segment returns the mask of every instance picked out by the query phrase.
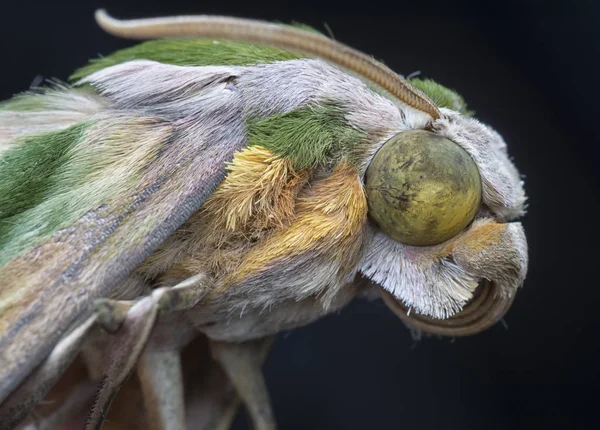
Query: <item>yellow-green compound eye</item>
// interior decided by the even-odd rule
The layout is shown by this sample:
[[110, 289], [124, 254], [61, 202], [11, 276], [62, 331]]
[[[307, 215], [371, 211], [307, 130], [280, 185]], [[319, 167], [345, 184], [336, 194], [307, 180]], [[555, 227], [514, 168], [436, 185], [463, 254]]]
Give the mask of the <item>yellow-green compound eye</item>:
[[465, 228], [473, 219], [478, 210], [481, 200], [481, 180], [478, 168], [469, 154], [455, 143], [445, 138], [424, 130], [416, 130], [401, 133], [388, 140], [376, 154], [366, 172], [366, 186], [369, 211], [369, 215], [387, 235], [401, 243], [418, 246], [434, 245], [445, 241], [453, 237]]

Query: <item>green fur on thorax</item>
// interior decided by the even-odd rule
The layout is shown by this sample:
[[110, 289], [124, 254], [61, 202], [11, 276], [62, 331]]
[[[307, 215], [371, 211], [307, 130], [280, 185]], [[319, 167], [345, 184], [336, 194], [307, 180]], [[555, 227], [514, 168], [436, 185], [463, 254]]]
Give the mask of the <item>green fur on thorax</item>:
[[460, 94], [430, 79], [425, 79], [413, 78], [408, 81], [413, 85], [424, 93], [439, 107], [448, 108], [457, 111], [466, 116], [471, 116], [475, 113], [469, 110], [468, 110], [466, 102]]
[[346, 120], [343, 105], [330, 102], [317, 106], [300, 108], [287, 113], [275, 115], [260, 120], [248, 122], [249, 145], [258, 145], [266, 148], [283, 157], [289, 158], [297, 169], [310, 168], [325, 164], [330, 164], [343, 159], [352, 164], [357, 162], [360, 149], [360, 144], [366, 141], [367, 137], [366, 133], [351, 127]]
[[[305, 57], [300, 54], [269, 46], [235, 41], [202, 39], [162, 39], [148, 41], [115, 52], [105, 57], [93, 60], [87, 65], [76, 71], [69, 79], [78, 80], [102, 69], [132, 60], [143, 59], [181, 66], [207, 66], [212, 65], [235, 66], [247, 66], [299, 59]], [[430, 79], [411, 78], [409, 82], [422, 91], [440, 107], [444, 107], [459, 111], [463, 114], [471, 116], [472, 112], [468, 110], [464, 99], [456, 92], [437, 83]], [[295, 26], [314, 31], [311, 27], [295, 24]]]
[[69, 79], [77, 80], [107, 67], [133, 60], [140, 59], [150, 60], [168, 64], [183, 66], [207, 66], [211, 65], [234, 66], [245, 66], [297, 59], [304, 56], [273, 47], [248, 43], [221, 40], [199, 39], [162, 39], [148, 41], [116, 52], [105, 57], [93, 60], [86, 66], [76, 71]]
[[[368, 137], [366, 133], [350, 126], [345, 117], [346, 113], [343, 104], [333, 101], [319, 105], [303, 107], [284, 114], [276, 114], [264, 119], [248, 121], [249, 144], [262, 146], [283, 157], [289, 158], [297, 169], [310, 168], [326, 164], [331, 164], [343, 159], [351, 164], [359, 162], [361, 144], [366, 143]], [[427, 95], [440, 107], [450, 108], [468, 116], [472, 114], [459, 94], [431, 80], [411, 79], [413, 84]]]
[[133, 186], [147, 162], [155, 157], [166, 134], [158, 125], [154, 131], [147, 120], [132, 117], [113, 122], [109, 120], [81, 123], [59, 131], [28, 135], [18, 138], [0, 157], [0, 254], [0, 267], [21, 252], [43, 242], [57, 230], [69, 224]]

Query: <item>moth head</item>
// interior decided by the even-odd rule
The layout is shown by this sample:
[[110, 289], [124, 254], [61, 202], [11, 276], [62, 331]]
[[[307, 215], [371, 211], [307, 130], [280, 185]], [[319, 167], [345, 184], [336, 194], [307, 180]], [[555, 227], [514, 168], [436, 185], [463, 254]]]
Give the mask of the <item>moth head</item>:
[[[521, 224], [512, 221], [523, 214], [525, 197], [518, 172], [506, 154], [506, 145], [498, 133], [461, 112], [459, 97], [438, 86], [415, 86], [373, 58], [320, 34], [293, 27], [237, 18], [198, 16], [121, 21], [113, 19], [103, 11], [97, 11], [96, 18], [100, 26], [113, 35], [134, 39], [177, 37], [223, 38], [271, 45], [319, 57], [352, 72], [380, 89], [381, 93], [397, 103], [403, 115], [426, 114], [426, 120], [414, 130], [403, 130], [383, 142], [368, 163], [365, 180], [370, 219], [364, 253], [357, 270], [382, 288], [383, 298], [390, 308], [410, 324], [429, 332], [450, 335], [462, 335], [481, 331], [502, 317], [512, 302], [517, 288], [524, 281], [527, 265], [527, 245]], [[451, 103], [434, 102], [441, 88]]]
[[370, 221], [370, 237], [360, 267], [361, 272], [382, 288], [383, 299], [392, 310], [408, 323], [424, 331], [455, 336], [470, 334], [484, 330], [504, 316], [525, 276], [527, 268], [527, 245], [522, 225], [514, 221], [524, 213], [525, 196], [520, 175], [506, 154], [506, 146], [500, 135], [488, 126], [451, 109], [440, 108], [440, 118], [432, 122], [430, 129], [400, 132], [385, 142], [373, 157], [367, 169], [365, 179]]

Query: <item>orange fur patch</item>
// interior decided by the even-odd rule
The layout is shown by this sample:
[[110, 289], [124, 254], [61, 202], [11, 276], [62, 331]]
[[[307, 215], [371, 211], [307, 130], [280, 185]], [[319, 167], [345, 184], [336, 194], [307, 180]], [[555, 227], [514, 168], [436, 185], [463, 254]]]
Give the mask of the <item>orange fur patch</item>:
[[456, 244], [461, 243], [461, 247], [469, 249], [476, 253], [484, 251], [492, 245], [500, 242], [503, 234], [505, 233], [508, 224], [498, 223], [488, 220], [487, 220], [473, 226], [465, 235], [460, 237]]
[[476, 221], [471, 228], [450, 240], [440, 248], [433, 253], [436, 258], [445, 258], [452, 254], [455, 247], [460, 245], [461, 247], [470, 249], [476, 253], [483, 251], [490, 246], [499, 242], [506, 229], [507, 224], [498, 223], [488, 219]]
[[226, 178], [205, 204], [203, 210], [216, 218], [224, 228], [230, 231], [243, 230], [261, 230], [272, 227], [283, 226], [293, 216], [296, 195], [298, 189], [307, 179], [307, 171], [296, 172], [290, 160], [273, 155], [271, 151], [259, 146], [251, 146], [240, 152], [236, 153], [233, 160], [228, 167], [229, 172]]
[[153, 278], [160, 275], [159, 283], [171, 285], [197, 273], [205, 273], [217, 279], [228, 275], [237, 268], [248, 251], [273, 231], [284, 229], [294, 219], [296, 199], [300, 189], [308, 182], [308, 170], [296, 171], [289, 160], [276, 156], [270, 151], [258, 146], [253, 146], [236, 153], [228, 168], [228, 175], [199, 211], [195, 214], [167, 240], [164, 245], [145, 261], [139, 270], [144, 277]]
[[367, 219], [367, 204], [366, 195], [357, 169], [343, 163], [328, 177], [317, 181], [304, 189], [298, 198], [295, 210], [296, 218], [287, 229], [276, 232], [251, 250], [238, 270], [229, 280], [234, 283], [253, 273], [265, 268], [274, 261], [283, 257], [290, 257], [309, 252], [315, 252], [349, 266], [357, 257]]

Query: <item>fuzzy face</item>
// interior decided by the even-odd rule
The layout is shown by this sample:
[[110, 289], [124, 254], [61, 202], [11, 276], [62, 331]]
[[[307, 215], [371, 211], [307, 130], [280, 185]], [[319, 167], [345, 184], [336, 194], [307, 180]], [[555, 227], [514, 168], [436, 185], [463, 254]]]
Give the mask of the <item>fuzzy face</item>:
[[442, 117], [431, 124], [432, 131], [455, 142], [471, 155], [479, 170], [482, 182], [482, 208], [473, 223], [455, 237], [441, 244], [427, 247], [414, 247], [395, 242], [376, 228], [371, 228], [372, 235], [361, 265], [361, 272], [391, 292], [416, 312], [437, 318], [446, 318], [455, 314], [472, 298], [479, 281], [486, 279], [497, 283], [502, 295], [512, 296], [525, 278], [527, 267], [527, 244], [521, 224], [512, 221], [524, 213], [525, 196], [519, 174], [507, 156], [505, 143], [495, 131], [473, 119], [447, 109], [441, 109]]

